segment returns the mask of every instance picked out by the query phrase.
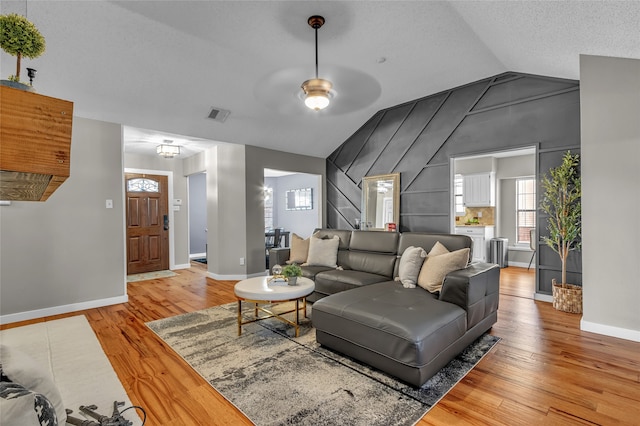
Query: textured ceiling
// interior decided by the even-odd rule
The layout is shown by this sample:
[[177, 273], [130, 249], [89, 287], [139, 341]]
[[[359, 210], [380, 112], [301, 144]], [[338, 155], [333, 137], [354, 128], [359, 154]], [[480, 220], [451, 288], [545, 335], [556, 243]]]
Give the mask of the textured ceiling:
[[[189, 154], [217, 141], [252, 145], [321, 157], [327, 156], [379, 110], [509, 70], [579, 80], [579, 54], [640, 58], [640, 1], [469, 1], [146, 1], [126, 2], [104, 1], [1, 1], [1, 13], [26, 13], [47, 39], [47, 50], [42, 57], [22, 63], [39, 70], [34, 84], [40, 93], [73, 101], [77, 116], [125, 124], [127, 152], [155, 152], [156, 141], [182, 134]], [[300, 98], [300, 83], [314, 75], [314, 32], [306, 23], [308, 16], [321, 13], [327, 22], [319, 31], [319, 75], [334, 82], [335, 96], [329, 109], [316, 113], [305, 108]], [[207, 118], [211, 107], [225, 108], [232, 112], [223, 124]], [[15, 58], [2, 53], [0, 65], [3, 79], [14, 72]]]

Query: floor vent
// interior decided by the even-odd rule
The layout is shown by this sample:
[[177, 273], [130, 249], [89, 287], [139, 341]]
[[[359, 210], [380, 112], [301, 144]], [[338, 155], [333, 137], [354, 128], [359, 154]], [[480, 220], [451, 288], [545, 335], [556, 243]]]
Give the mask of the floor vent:
[[227, 118], [230, 113], [230, 111], [214, 107], [213, 106], [208, 116], [208, 118], [212, 119], [219, 122], [224, 122]]

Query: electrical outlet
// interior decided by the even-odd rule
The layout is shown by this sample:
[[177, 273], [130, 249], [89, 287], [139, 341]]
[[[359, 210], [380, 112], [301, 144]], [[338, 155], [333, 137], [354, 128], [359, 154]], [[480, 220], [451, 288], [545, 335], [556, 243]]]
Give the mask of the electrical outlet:
[[242, 265], [240, 266], [245, 265], [245, 258], [243, 257], [241, 257], [239, 261], [239, 264]]
[[477, 213], [478, 217], [478, 218], [482, 218], [482, 211], [480, 211]]

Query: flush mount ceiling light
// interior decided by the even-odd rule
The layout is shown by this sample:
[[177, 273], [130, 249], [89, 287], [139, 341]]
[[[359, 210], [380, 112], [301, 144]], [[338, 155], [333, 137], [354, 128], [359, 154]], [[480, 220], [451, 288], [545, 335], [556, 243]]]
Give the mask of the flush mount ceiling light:
[[304, 102], [307, 107], [316, 111], [322, 110], [328, 106], [330, 102], [330, 92], [332, 88], [332, 83], [327, 80], [318, 78], [318, 30], [325, 23], [325, 19], [321, 16], [315, 15], [308, 18], [308, 23], [315, 31], [315, 78], [305, 81], [301, 86], [304, 92], [305, 96]]
[[165, 144], [158, 145], [156, 150], [157, 154], [165, 158], [172, 158], [175, 156], [180, 154], [180, 146], [174, 145], [168, 145], [174, 142], [171, 140], [164, 140]]

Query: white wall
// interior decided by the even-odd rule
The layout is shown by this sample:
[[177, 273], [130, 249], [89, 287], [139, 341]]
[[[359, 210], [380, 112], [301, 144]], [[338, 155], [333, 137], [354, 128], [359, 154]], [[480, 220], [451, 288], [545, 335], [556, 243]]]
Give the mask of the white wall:
[[[73, 117], [70, 176], [46, 202], [13, 202], [11, 206], [0, 206], [0, 322], [6, 323], [123, 302], [127, 302], [125, 275], [124, 239], [122, 137], [121, 125]], [[105, 209], [106, 199], [113, 200], [113, 209]]]
[[581, 85], [581, 127], [583, 238], [582, 262], [583, 266], [583, 316], [581, 326], [584, 330], [640, 341], [640, 253], [640, 222], [634, 219], [640, 210], [640, 137], [640, 60], [601, 57], [582, 55], [580, 59]]
[[[207, 235], [207, 210], [206, 187], [206, 173], [197, 173], [188, 176], [188, 186], [189, 238], [189, 250], [190, 256], [206, 253]], [[186, 205], [186, 200], [182, 203]]]
[[[295, 233], [304, 238], [311, 236], [314, 229], [321, 226], [322, 220], [321, 213], [322, 211], [320, 203], [322, 186], [318, 176], [300, 173], [276, 178], [276, 189], [274, 192], [274, 209], [278, 212], [273, 216], [277, 219], [274, 223], [274, 227], [283, 227], [292, 234]], [[286, 210], [286, 192], [290, 190], [302, 189], [305, 188], [312, 188], [313, 194], [313, 208], [309, 210]]]
[[[496, 180], [498, 187], [498, 191], [496, 215], [496, 228], [497, 236], [507, 238], [509, 243], [509, 264], [514, 266], [527, 267], [532, 258], [533, 253], [527, 246], [517, 249], [513, 249], [516, 243], [516, 211], [517, 207], [516, 192], [516, 179], [524, 177], [535, 177], [535, 156], [533, 155], [523, 155], [511, 157], [498, 158], [496, 166]], [[535, 269], [535, 259], [531, 266]]]

